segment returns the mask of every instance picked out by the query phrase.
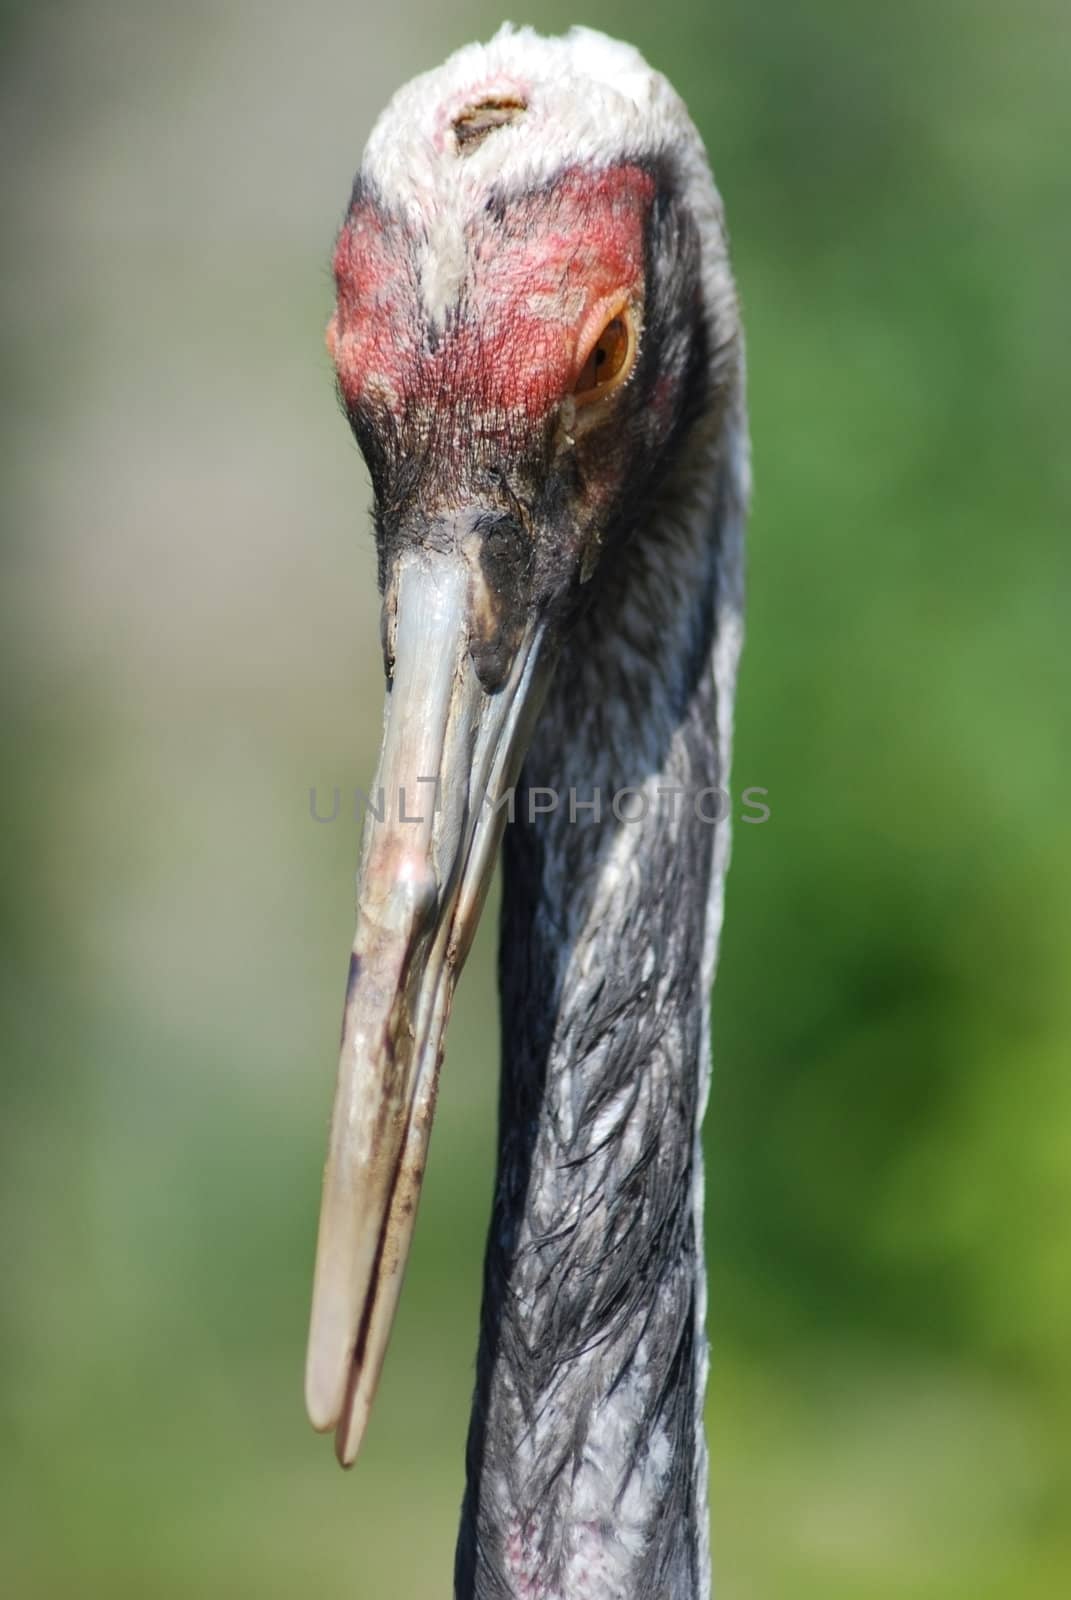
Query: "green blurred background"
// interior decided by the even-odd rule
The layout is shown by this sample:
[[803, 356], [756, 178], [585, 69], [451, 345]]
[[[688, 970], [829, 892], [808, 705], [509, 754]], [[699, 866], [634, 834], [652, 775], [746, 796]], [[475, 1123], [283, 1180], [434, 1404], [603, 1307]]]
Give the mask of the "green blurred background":
[[[308, 789], [368, 781], [382, 689], [365, 473], [336, 407], [321, 333], [330, 308], [329, 250], [369, 124], [393, 87], [500, 20], [481, 5], [266, 4], [6, 5], [2, 10], [4, 543], [0, 1307], [0, 1588], [6, 1597], [294, 1597], [418, 1600], [448, 1594], [491, 1179], [496, 1064], [491, 916], [461, 985], [417, 1246], [363, 1461], [347, 1477], [303, 1420], [300, 1383], [318, 1192], [351, 921], [356, 826], [310, 821]], [[715, 1013], [716, 1079], [706, 1129], [713, 1369], [709, 1406], [715, 1556], [722, 1600], [1053, 1600], [1071, 1593], [1071, 937], [1069, 597], [1069, 12], [1064, 2], [719, 0], [713, 10], [629, 1], [530, 9], [544, 31], [582, 20], [632, 39], [678, 84], [707, 139], [729, 212], [748, 328], [756, 483], [735, 782], [770, 789], [770, 824], [737, 829]]]

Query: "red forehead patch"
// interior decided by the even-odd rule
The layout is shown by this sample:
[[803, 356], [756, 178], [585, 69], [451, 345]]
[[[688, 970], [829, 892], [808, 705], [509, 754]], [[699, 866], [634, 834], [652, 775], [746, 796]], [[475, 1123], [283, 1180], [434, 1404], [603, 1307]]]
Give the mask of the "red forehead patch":
[[[655, 184], [649, 172], [624, 164], [598, 172], [573, 168], [548, 188], [509, 201], [467, 220], [461, 237], [436, 245], [368, 201], [358, 202], [345, 223], [335, 254], [337, 305], [327, 335], [347, 405], [374, 402], [401, 411], [428, 405], [477, 414], [493, 427], [509, 413], [542, 414], [570, 390], [577, 374], [581, 340], [604, 309], [609, 317], [624, 299], [638, 297], [643, 285], [645, 223]], [[442, 328], [443, 306], [433, 304], [448, 284], [451, 315]], [[452, 259], [435, 259], [436, 248]]]

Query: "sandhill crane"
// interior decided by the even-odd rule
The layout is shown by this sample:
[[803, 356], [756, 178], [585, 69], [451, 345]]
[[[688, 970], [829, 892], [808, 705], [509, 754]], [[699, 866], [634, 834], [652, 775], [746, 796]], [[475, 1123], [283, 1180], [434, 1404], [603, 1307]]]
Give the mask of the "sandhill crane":
[[354, 1460], [376, 1388], [414, 1225], [450, 1004], [504, 834], [501, 955], [502, 1061], [498, 1158], [456, 1579], [459, 1596], [573, 1600], [690, 1600], [710, 1592], [703, 1401], [707, 1365], [699, 1129], [708, 1085], [709, 1009], [729, 842], [723, 813], [741, 621], [741, 560], [749, 478], [742, 339], [721, 203], [699, 138], [680, 98], [634, 49], [582, 28], [556, 40], [508, 28], [399, 90], [371, 134], [334, 253], [337, 305], [327, 333], [342, 401], [372, 475], [388, 690], [382, 750], [366, 828], [315, 1272], [306, 1390], [312, 1424], [335, 1431], [340, 1460]]

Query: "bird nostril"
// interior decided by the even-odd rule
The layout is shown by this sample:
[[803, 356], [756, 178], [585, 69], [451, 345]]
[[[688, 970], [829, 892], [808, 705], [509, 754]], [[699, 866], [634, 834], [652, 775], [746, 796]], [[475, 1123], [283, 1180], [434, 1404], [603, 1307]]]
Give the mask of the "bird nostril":
[[469, 652], [478, 680], [486, 693], [491, 694], [502, 688], [508, 678], [513, 662], [518, 641], [513, 633], [499, 630], [487, 636], [474, 636], [470, 639]]
[[469, 566], [468, 611], [469, 633], [469, 654], [482, 687], [490, 694], [502, 687], [508, 677], [522, 633], [530, 596], [530, 578], [533, 555], [531, 540], [520, 523], [513, 515], [478, 515], [461, 545]]

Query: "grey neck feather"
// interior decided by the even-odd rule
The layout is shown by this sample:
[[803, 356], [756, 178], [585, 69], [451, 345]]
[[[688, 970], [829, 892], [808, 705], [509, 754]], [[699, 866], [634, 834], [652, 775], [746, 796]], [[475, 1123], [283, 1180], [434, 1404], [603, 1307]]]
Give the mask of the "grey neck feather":
[[[740, 550], [749, 465], [739, 382], [720, 420], [677, 471], [654, 519], [621, 555], [621, 581], [601, 593], [562, 659], [518, 789], [517, 821], [507, 829], [500, 965], [503, 1047], [498, 1173], [486, 1262], [481, 1335], [456, 1581], [460, 1600], [705, 1600], [710, 1587], [703, 1418], [706, 1365], [700, 1125], [709, 1071], [709, 1007], [729, 831], [696, 815], [697, 792], [726, 787], [740, 615]], [[631, 823], [615, 819], [610, 800], [623, 789], [642, 790], [648, 814]], [[528, 822], [525, 790], [545, 786], [560, 795], [557, 811]], [[602, 816], [569, 805], [571, 787], [580, 803], [600, 792]], [[618, 800], [626, 815], [642, 809], [636, 794]], [[698, 804], [709, 818], [717, 802], [709, 793]]]

